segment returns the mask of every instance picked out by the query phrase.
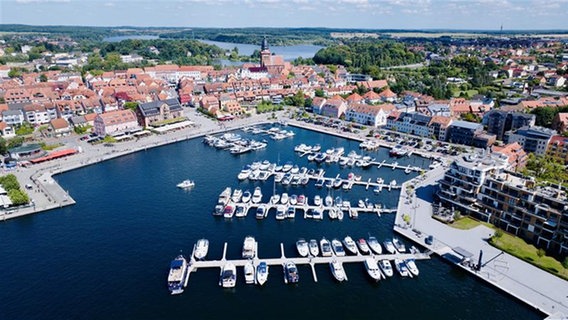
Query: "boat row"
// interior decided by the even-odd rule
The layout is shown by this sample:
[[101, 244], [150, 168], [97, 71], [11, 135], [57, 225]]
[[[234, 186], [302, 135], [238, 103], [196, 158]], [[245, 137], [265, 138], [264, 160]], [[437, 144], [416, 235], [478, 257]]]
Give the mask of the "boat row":
[[368, 236], [368, 239], [360, 238], [356, 241], [348, 235], [341, 241], [337, 239], [329, 240], [324, 237], [319, 242], [314, 239], [307, 241], [301, 237], [296, 243], [296, 246], [298, 253], [301, 257], [305, 257], [309, 256], [316, 257], [320, 255], [324, 257], [352, 255], [366, 255], [375, 254], [379, 255], [383, 253], [382, 248], [375, 236]]
[[229, 150], [233, 154], [240, 154], [245, 153], [251, 151], [259, 150], [263, 149], [267, 147], [267, 143], [264, 141], [258, 141], [251, 139], [243, 139], [240, 135], [233, 133], [226, 133], [220, 136], [206, 136], [204, 139], [204, 143], [215, 148], [223, 150]]

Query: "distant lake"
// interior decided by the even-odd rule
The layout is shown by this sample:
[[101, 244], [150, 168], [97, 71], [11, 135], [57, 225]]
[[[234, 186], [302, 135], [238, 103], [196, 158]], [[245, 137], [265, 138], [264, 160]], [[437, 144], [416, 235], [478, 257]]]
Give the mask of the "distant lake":
[[154, 40], [159, 38], [158, 36], [144, 35], [129, 35], [127, 36], [115, 36], [107, 37], [103, 38], [103, 41], [108, 42], [119, 42], [125, 40], [150, 40]]
[[[290, 61], [295, 59], [299, 57], [306, 58], [312, 58], [317, 51], [325, 47], [314, 45], [294, 45], [292, 46], [269, 46], [270, 51], [278, 55], [282, 55], [286, 61]], [[200, 40], [201, 42], [212, 45], [215, 45], [223, 49], [230, 50], [237, 47], [240, 55], [251, 55], [256, 50], [260, 50], [260, 44], [256, 45], [250, 44], [235, 43], [223, 42], [204, 40]]]

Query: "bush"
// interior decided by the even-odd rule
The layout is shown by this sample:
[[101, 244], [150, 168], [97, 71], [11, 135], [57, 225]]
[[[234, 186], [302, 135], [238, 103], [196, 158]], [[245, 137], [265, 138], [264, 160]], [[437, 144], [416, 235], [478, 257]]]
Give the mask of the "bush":
[[6, 191], [14, 190], [18, 190], [20, 189], [20, 185], [15, 175], [11, 174], [2, 177], [0, 177], [0, 183]]
[[8, 190], [8, 195], [14, 206], [15, 205], [21, 205], [29, 203], [29, 198], [27, 194], [23, 191], [19, 189], [13, 189], [9, 191]]
[[501, 238], [503, 235], [503, 231], [501, 229], [497, 229], [494, 234], [494, 237], [499, 238]]

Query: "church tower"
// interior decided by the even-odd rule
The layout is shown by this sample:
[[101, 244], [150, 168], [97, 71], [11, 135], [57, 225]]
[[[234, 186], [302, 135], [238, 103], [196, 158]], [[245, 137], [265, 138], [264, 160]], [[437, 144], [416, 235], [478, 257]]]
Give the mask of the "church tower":
[[261, 67], [263, 67], [263, 68], [269, 65], [271, 65], [271, 54], [268, 46], [268, 42], [266, 36], [265, 36], [262, 41], [261, 46], [261, 54], [260, 52], [261, 58]]

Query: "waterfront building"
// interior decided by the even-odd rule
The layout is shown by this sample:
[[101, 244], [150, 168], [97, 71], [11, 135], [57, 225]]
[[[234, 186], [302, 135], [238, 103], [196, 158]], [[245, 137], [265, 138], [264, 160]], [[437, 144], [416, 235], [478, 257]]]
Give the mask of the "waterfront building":
[[68, 122], [63, 118], [58, 118], [50, 121], [50, 124], [48, 130], [50, 130], [50, 132], [51, 136], [56, 137], [60, 137], [69, 135], [71, 133], [71, 129]]
[[347, 108], [347, 104], [345, 100], [338, 95], [326, 100], [320, 110], [320, 114], [327, 117], [335, 118], [339, 118], [343, 116]]
[[425, 137], [430, 135], [430, 130], [428, 126], [431, 120], [431, 117], [420, 113], [411, 113], [403, 112], [398, 115], [393, 112], [387, 119], [387, 128], [396, 131]]
[[450, 125], [446, 137], [449, 142], [461, 144], [466, 145], [474, 145], [474, 140], [476, 136], [482, 134], [483, 129], [483, 125], [476, 123], [465, 121], [458, 120], [454, 120]]
[[110, 135], [112, 136], [121, 135], [128, 132], [136, 131], [140, 129], [136, 116], [134, 112], [130, 110], [118, 110], [102, 114], [97, 115], [94, 121], [94, 131], [97, 135], [102, 136]]
[[437, 194], [442, 206], [456, 210], [480, 220], [488, 222], [506, 231], [522, 238], [538, 247], [546, 250], [550, 253], [561, 256], [568, 254], [568, 202], [565, 189], [559, 186], [538, 186], [533, 179], [505, 170], [509, 165], [507, 156], [497, 153], [492, 154], [469, 154], [459, 158], [452, 163], [439, 184], [440, 188]]
[[24, 106], [23, 110], [26, 121], [33, 125], [39, 125], [48, 123], [52, 120], [57, 118], [57, 112], [55, 108], [52, 104], [46, 105], [35, 104], [32, 104]]
[[535, 125], [536, 117], [534, 114], [530, 114], [517, 112], [509, 112], [501, 110], [491, 110], [484, 115], [483, 118], [482, 123], [487, 126], [487, 132], [490, 134], [495, 134], [498, 140], [503, 140], [505, 132], [512, 130], [516, 130], [522, 127], [527, 126], [531, 127]]
[[429, 130], [429, 137], [432, 137], [441, 141], [446, 141], [446, 133], [450, 125], [453, 120], [449, 117], [443, 116], [432, 116], [429, 125], [428, 124]]
[[4, 121], [0, 121], [0, 136], [4, 137], [5, 138], [10, 138], [15, 136], [15, 132], [14, 128], [10, 125], [6, 124]]
[[139, 122], [143, 127], [147, 127], [153, 124], [161, 122], [167, 120], [171, 120], [183, 117], [183, 110], [177, 99], [168, 99], [166, 100], [161, 100], [140, 104], [136, 110], [136, 114]]
[[48, 153], [42, 149], [41, 145], [37, 144], [24, 144], [24, 145], [17, 147], [9, 149], [8, 152], [10, 158], [20, 161], [29, 160], [41, 157]]
[[391, 112], [383, 109], [383, 107], [379, 105], [374, 105], [362, 104], [359, 103], [348, 106], [345, 115], [345, 121], [352, 121], [363, 125], [367, 125], [375, 127], [386, 125], [387, 116]]
[[535, 154], [541, 156], [545, 154], [548, 147], [549, 142], [552, 136], [556, 135], [556, 131], [551, 129], [546, 128], [537, 126], [531, 127], [523, 127], [509, 134], [506, 140], [507, 143], [518, 142], [523, 148], [527, 152], [531, 152]]
[[493, 146], [491, 149], [494, 153], [498, 153], [508, 157], [509, 166], [505, 169], [517, 172], [523, 169], [526, 165], [528, 159], [528, 155], [523, 149], [521, 145], [516, 142], [501, 146]]

